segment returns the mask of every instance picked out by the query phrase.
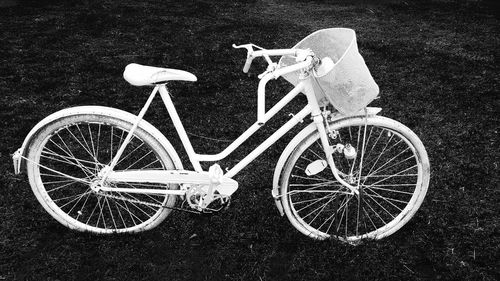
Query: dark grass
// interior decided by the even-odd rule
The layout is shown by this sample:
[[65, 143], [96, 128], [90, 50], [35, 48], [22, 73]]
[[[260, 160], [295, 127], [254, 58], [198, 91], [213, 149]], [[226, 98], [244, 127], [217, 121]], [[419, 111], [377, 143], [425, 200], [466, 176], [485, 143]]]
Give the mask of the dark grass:
[[[498, 5], [493, 1], [190, 1], [53, 1], [18, 1], [22, 5], [0, 9], [0, 160], [0, 280], [363, 280], [499, 280], [499, 132], [499, 32]], [[383, 107], [382, 115], [404, 122], [421, 137], [429, 153], [432, 170], [430, 188], [424, 204], [411, 222], [389, 238], [355, 247], [333, 241], [315, 242], [300, 234], [276, 210], [270, 193], [273, 168], [287, 140], [281, 141], [235, 178], [241, 184], [228, 211], [209, 218], [176, 213], [154, 230], [138, 235], [96, 236], [68, 231], [43, 211], [31, 191], [25, 176], [14, 176], [9, 155], [19, 147], [32, 126], [50, 113], [70, 106], [93, 104], [111, 106], [137, 113], [146, 99], [147, 89], [128, 86], [121, 76], [124, 67], [131, 62], [186, 69], [200, 78], [196, 84], [171, 83], [174, 100], [188, 131], [201, 135], [232, 140], [255, 121], [257, 77], [248, 78], [240, 72], [244, 59], [243, 51], [230, 49], [231, 44], [252, 42], [267, 48], [288, 48], [314, 30], [335, 26], [349, 27], [357, 30], [359, 47], [381, 90], [381, 97], [372, 104]], [[231, 166], [304, 103], [301, 98], [222, 165]], [[185, 157], [161, 104], [159, 99], [146, 118], [161, 129]], [[228, 144], [193, 138], [196, 151], [217, 152]], [[270, 104], [290, 88], [284, 81], [269, 85]], [[253, 70], [257, 73], [265, 66], [259, 62]]]

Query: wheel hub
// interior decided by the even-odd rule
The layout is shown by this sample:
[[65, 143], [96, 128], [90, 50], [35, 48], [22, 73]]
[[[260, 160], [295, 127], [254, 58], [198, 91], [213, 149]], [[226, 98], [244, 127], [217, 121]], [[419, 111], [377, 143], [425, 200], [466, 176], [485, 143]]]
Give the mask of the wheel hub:
[[98, 176], [97, 178], [93, 179], [90, 184], [90, 189], [95, 193], [101, 193], [101, 180]]

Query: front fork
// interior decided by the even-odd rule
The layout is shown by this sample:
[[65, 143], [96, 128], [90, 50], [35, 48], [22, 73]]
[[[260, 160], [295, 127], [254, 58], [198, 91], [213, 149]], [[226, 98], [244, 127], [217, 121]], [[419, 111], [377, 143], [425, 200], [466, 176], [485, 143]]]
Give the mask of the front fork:
[[317, 128], [324, 151], [326, 156], [327, 162], [336, 180], [349, 189], [353, 194], [359, 195], [359, 190], [357, 186], [353, 186], [340, 177], [339, 172], [336, 167], [334, 162], [333, 155], [336, 149], [330, 145], [326, 126], [329, 124], [325, 121], [326, 116], [320, 113], [320, 114], [313, 116], [313, 121]]
[[336, 180], [351, 191], [351, 193], [358, 195], [359, 193], [357, 186], [353, 186], [340, 177], [339, 172], [336, 167], [334, 162], [333, 155], [335, 148], [330, 145], [328, 137], [327, 128], [328, 128], [327, 115], [320, 108], [315, 94], [312, 85], [313, 78], [309, 72], [301, 72], [301, 79], [305, 80], [304, 87], [306, 96], [308, 100], [308, 103], [311, 107], [311, 116], [313, 121], [316, 126], [319, 133], [321, 142], [326, 156], [327, 162]]

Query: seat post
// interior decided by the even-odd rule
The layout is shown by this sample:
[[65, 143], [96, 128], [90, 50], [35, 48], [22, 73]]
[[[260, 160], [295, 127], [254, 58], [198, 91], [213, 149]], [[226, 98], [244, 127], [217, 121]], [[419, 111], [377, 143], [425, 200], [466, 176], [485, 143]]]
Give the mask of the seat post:
[[181, 140], [195, 171], [202, 172], [203, 170], [198, 160], [196, 160], [196, 153], [195, 153], [191, 143], [182, 123], [171, 99], [165, 84], [161, 84], [159, 87], [160, 96], [161, 96], [163, 100], [168, 112], [174, 126]]

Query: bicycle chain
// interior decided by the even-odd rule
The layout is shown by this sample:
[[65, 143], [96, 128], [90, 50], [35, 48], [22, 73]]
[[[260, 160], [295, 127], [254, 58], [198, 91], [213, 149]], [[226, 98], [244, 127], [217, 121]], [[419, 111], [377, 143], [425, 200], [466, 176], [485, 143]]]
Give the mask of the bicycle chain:
[[100, 195], [106, 197], [122, 200], [123, 201], [124, 200], [132, 203], [136, 203], [150, 206], [157, 207], [165, 208], [175, 210], [181, 211], [198, 214], [202, 214], [201, 213], [200, 211], [190, 210], [182, 208], [176, 207], [170, 207], [159, 204], [152, 203], [148, 202], [140, 201], [141, 200], [132, 199], [121, 196], [122, 197], [118, 196], [109, 194], [104, 194], [102, 193], [98, 195]]

